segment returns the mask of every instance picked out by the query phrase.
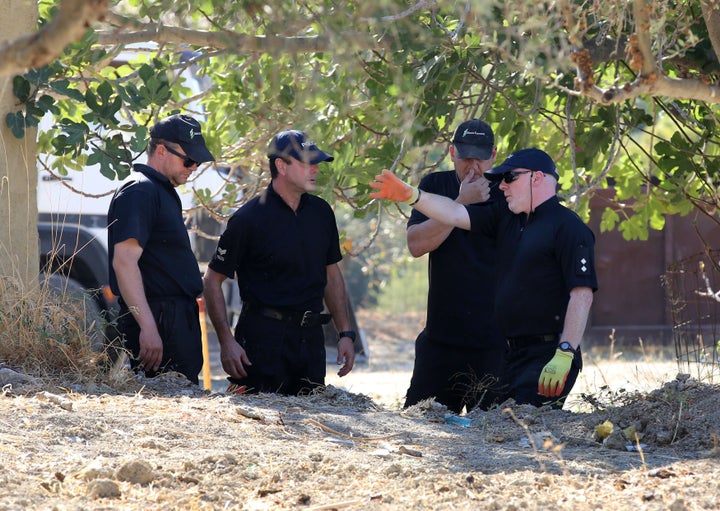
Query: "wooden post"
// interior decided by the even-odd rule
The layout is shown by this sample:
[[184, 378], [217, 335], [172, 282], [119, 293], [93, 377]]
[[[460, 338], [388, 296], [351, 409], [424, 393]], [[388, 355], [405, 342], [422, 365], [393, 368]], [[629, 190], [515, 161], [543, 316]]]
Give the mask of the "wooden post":
[[206, 317], [204, 307], [204, 301], [202, 297], [197, 299], [199, 310], [199, 317], [201, 329], [202, 347], [203, 363], [202, 370], [204, 389], [207, 390], [211, 390], [212, 386], [211, 381], [211, 376], [209, 354], [208, 338], [206, 324]]

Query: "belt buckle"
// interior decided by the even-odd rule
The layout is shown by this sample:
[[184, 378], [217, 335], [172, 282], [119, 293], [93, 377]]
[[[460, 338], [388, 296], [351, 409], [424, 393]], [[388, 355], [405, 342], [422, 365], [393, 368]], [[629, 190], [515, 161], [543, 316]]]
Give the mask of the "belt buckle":
[[303, 314], [300, 324], [301, 327], [305, 327], [308, 326], [311, 318], [309, 317], [313, 314], [311, 310], [306, 310]]

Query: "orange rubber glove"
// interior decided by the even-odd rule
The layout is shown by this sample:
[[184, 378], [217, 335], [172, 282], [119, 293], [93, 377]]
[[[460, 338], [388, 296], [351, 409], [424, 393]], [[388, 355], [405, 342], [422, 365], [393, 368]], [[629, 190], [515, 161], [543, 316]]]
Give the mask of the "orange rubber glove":
[[374, 198], [391, 200], [397, 202], [404, 202], [412, 204], [418, 199], [419, 193], [418, 188], [405, 183], [388, 170], [384, 169], [381, 174], [375, 176], [375, 181], [371, 182], [369, 186], [378, 190], [370, 194], [370, 197]]
[[554, 356], [545, 366], [541, 372], [538, 387], [538, 394], [549, 397], [556, 397], [561, 395], [565, 385], [572, 363], [574, 357], [572, 353], [557, 349]]

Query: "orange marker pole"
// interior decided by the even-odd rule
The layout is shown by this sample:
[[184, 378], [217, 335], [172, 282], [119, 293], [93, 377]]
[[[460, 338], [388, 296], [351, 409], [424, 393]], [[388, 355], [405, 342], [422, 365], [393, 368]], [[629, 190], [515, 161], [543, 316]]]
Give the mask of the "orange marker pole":
[[199, 308], [199, 318], [201, 329], [203, 364], [202, 369], [204, 389], [207, 390], [211, 390], [211, 378], [208, 340], [206, 324], [206, 318], [204, 306], [204, 301], [201, 296], [197, 301]]

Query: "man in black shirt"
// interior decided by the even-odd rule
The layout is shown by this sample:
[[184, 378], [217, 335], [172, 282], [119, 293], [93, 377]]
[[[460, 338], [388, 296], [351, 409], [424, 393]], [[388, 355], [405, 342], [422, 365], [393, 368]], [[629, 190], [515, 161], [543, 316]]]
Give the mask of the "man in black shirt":
[[508, 350], [506, 373], [510, 396], [520, 403], [561, 407], [575, 382], [582, 365], [580, 346], [597, 283], [594, 267], [594, 235], [576, 214], [560, 204], [556, 192], [559, 177], [554, 162], [544, 151], [533, 148], [514, 152], [499, 166], [485, 173], [486, 177], [499, 183], [508, 203], [494, 203], [489, 207], [463, 206], [445, 197], [422, 192], [404, 183], [386, 170], [370, 185], [378, 190], [371, 197], [407, 202], [430, 217], [461, 228], [484, 233], [497, 239], [498, 249], [495, 313], [499, 328], [507, 340]]
[[[355, 354], [353, 343], [356, 335], [350, 328], [348, 303], [344, 281], [338, 262], [342, 259], [334, 213], [327, 202], [309, 193], [314, 190], [319, 163], [333, 160], [332, 156], [322, 151], [300, 131], [290, 130], [278, 133], [269, 144], [268, 155], [272, 181], [264, 192], [240, 208], [230, 219], [204, 277], [204, 295], [209, 315], [217, 333], [220, 346], [222, 364], [230, 379], [229, 393], [254, 392], [274, 392], [293, 395], [306, 393], [324, 383], [326, 368], [325, 344], [322, 324], [332, 318], [339, 333], [337, 362], [342, 365], [338, 373], [342, 377], [352, 370]], [[223, 280], [234, 276], [237, 280], [243, 307], [233, 336], [227, 321], [227, 313], [221, 287]], [[331, 314], [323, 314], [323, 300]]]
[[[429, 218], [415, 209], [408, 220], [407, 243], [412, 256], [419, 257], [429, 253], [429, 284], [426, 323], [415, 342], [415, 363], [404, 406], [409, 407], [431, 396], [456, 413], [477, 408], [486, 409], [499, 399], [501, 372], [504, 365], [505, 341], [499, 332], [491, 315], [478, 312], [492, 308], [494, 296], [495, 262], [495, 240], [483, 234], [471, 233]], [[478, 204], [488, 200], [490, 189], [483, 173], [490, 170], [495, 160], [494, 134], [489, 125], [477, 118], [462, 123], [455, 129], [449, 151], [455, 170], [435, 172], [424, 177], [418, 186], [421, 190], [451, 198], [461, 204]], [[505, 201], [500, 190], [496, 186], [492, 190], [494, 200]]]
[[132, 353], [131, 366], [151, 377], [160, 372], [172, 370], [182, 373], [196, 385], [203, 361], [197, 299], [202, 291], [201, 276], [183, 219], [181, 201], [174, 188], [184, 183], [200, 163], [215, 160], [206, 146], [198, 121], [186, 115], [173, 115], [159, 122], [151, 128], [147, 164], [136, 164], [130, 176], [115, 193], [108, 210], [108, 237], [111, 289], [120, 299], [121, 312], [118, 327], [123, 334], [125, 346]]

